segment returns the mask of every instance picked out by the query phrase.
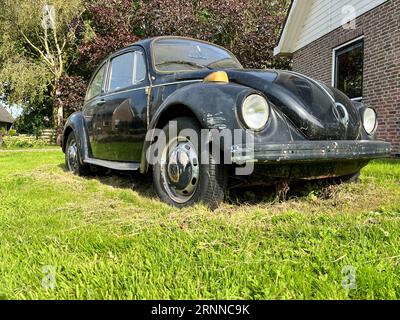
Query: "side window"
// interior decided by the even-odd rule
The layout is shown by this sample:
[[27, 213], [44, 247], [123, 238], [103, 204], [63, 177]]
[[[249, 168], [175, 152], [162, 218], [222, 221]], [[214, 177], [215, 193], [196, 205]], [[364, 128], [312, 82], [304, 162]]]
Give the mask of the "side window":
[[98, 71], [91, 83], [86, 95], [86, 100], [88, 100], [100, 95], [100, 94], [102, 90], [102, 86], [104, 78], [106, 64], [104, 64]]
[[130, 52], [116, 57], [111, 61], [111, 66], [109, 87], [109, 91], [113, 91], [128, 87], [133, 85], [133, 73], [135, 56], [134, 52]]
[[129, 52], [116, 57], [113, 59], [111, 61], [110, 77], [108, 90], [110, 92], [126, 88], [139, 83], [146, 79], [146, 66], [145, 59], [143, 53], [139, 51]]
[[135, 53], [136, 57], [135, 66], [136, 66], [135, 71], [135, 83], [138, 83], [144, 81], [146, 78], [146, 71], [147, 73], [146, 67], [146, 63], [145, 58], [143, 53], [139, 51], [136, 51]]

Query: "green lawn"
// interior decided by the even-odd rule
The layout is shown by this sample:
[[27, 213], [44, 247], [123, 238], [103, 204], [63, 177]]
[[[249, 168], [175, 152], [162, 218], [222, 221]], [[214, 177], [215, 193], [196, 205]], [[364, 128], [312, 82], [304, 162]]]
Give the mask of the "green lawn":
[[[62, 152], [26, 152], [20, 153], [0, 153], [0, 298], [9, 299], [269, 299], [400, 299], [400, 161], [377, 161], [362, 171], [362, 183], [334, 187], [315, 191], [308, 186], [305, 195], [292, 198], [285, 202], [272, 204], [265, 201], [246, 205], [224, 204], [222, 208], [213, 213], [201, 206], [181, 211], [169, 207], [157, 201], [147, 178], [134, 177], [135, 187], [127, 177], [80, 178], [64, 172]], [[342, 271], [347, 265], [355, 269], [355, 289], [343, 289], [342, 282], [345, 277]], [[55, 272], [55, 281], [51, 277], [53, 267]]]

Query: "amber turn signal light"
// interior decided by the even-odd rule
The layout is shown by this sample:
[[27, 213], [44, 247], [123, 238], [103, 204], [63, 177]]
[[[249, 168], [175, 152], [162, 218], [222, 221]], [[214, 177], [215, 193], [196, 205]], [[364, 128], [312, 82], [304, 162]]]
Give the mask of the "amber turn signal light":
[[217, 71], [210, 74], [204, 78], [204, 82], [212, 82], [225, 83], [229, 83], [229, 79], [227, 73], [223, 71]]

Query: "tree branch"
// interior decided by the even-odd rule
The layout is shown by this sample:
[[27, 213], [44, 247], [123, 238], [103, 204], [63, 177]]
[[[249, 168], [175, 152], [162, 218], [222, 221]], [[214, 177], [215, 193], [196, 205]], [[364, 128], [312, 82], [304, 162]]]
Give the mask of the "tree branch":
[[43, 51], [38, 48], [38, 47], [34, 45], [24, 33], [22, 30], [19, 30], [19, 31], [27, 43], [36, 51], [37, 51], [42, 58], [49, 67], [51, 72], [54, 74], [52, 75], [56, 75], [53, 69], [54, 68], [54, 64], [49, 60], [43, 52]]
[[54, 41], [56, 46], [58, 59], [59, 67], [57, 74], [58, 73], [57, 77], [59, 78], [62, 76], [63, 72], [63, 52], [61, 49], [58, 41], [57, 32], [56, 26], [54, 24], [53, 31]]

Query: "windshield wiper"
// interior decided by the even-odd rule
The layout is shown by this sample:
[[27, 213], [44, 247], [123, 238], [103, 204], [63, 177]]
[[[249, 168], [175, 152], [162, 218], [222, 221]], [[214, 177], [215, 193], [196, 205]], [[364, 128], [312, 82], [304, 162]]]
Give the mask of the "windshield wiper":
[[212, 68], [194, 62], [186, 61], [181, 61], [177, 60], [175, 61], [164, 61], [156, 64], [156, 66], [166, 65], [171, 64], [183, 64], [195, 67], [199, 67], [198, 68], [211, 70]]

